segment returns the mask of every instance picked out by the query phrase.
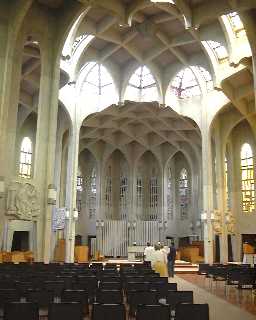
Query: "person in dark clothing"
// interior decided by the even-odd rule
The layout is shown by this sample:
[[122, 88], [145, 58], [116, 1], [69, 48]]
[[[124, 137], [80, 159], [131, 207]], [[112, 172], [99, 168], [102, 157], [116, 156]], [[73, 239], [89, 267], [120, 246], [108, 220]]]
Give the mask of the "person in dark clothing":
[[174, 269], [176, 254], [176, 248], [175, 250], [174, 244], [172, 244], [169, 249], [170, 249], [169, 254], [168, 252], [167, 258], [168, 262], [167, 263], [168, 269], [168, 273], [169, 277], [174, 277]]

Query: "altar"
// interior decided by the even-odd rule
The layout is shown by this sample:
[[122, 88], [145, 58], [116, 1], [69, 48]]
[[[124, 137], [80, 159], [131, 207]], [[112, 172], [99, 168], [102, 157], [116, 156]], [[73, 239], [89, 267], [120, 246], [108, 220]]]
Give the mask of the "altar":
[[145, 248], [145, 246], [139, 246], [135, 245], [137, 246], [128, 246], [128, 261], [135, 261], [136, 259], [136, 254], [139, 254], [143, 256]]

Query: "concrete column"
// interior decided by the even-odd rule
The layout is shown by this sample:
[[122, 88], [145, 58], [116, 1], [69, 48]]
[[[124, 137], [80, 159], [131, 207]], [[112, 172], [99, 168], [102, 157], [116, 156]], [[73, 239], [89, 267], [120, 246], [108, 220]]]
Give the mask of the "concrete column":
[[227, 229], [225, 221], [225, 218], [227, 210], [226, 206], [227, 200], [226, 186], [225, 177], [225, 147], [222, 143], [221, 135], [219, 126], [217, 126], [215, 133], [216, 141], [215, 139], [216, 153], [216, 169], [217, 191], [217, 206], [221, 216], [221, 223], [220, 248], [220, 263], [224, 263], [228, 262], [228, 250], [227, 233]]
[[[231, 165], [232, 179], [231, 183], [232, 187], [231, 198], [232, 208], [232, 212], [234, 216], [235, 220], [235, 223], [237, 223], [239, 214], [241, 211], [241, 173], [240, 164], [241, 166], [240, 159], [240, 151], [241, 150], [236, 147], [235, 140], [234, 142], [232, 138], [230, 145], [229, 143], [229, 147], [231, 158], [230, 156]], [[241, 261], [242, 255], [242, 247], [241, 242], [242, 244], [241, 234], [237, 231], [238, 227], [236, 225], [235, 230], [236, 230], [235, 237], [233, 252], [234, 256], [234, 261]]]
[[65, 261], [70, 263], [74, 262], [75, 233], [76, 221], [74, 216], [74, 212], [76, 209], [77, 181], [78, 156], [79, 144], [79, 129], [75, 122], [73, 125], [71, 132], [69, 143], [68, 155], [67, 174], [66, 200], [66, 207], [69, 212], [69, 216], [66, 222], [66, 238], [65, 236], [66, 242], [66, 252]]
[[37, 130], [36, 137], [35, 160], [34, 175], [35, 181], [40, 192], [40, 205], [41, 215], [37, 225], [37, 259], [42, 260], [47, 264], [51, 258], [52, 213], [53, 205], [48, 203], [48, 189], [50, 185], [54, 185], [55, 156], [56, 146], [57, 116], [58, 110], [58, 98], [60, 74], [59, 61], [58, 55], [54, 49], [54, 45], [57, 39], [47, 38], [42, 46], [42, 53], [41, 76], [38, 109]]
[[214, 254], [213, 245], [213, 229], [211, 219], [211, 215], [213, 212], [213, 201], [212, 178], [212, 162], [211, 141], [210, 134], [208, 130], [204, 130], [202, 133], [202, 172], [203, 194], [203, 211], [206, 215], [206, 219], [203, 225], [204, 227], [204, 247], [205, 263], [213, 263], [214, 259], [213, 252]]

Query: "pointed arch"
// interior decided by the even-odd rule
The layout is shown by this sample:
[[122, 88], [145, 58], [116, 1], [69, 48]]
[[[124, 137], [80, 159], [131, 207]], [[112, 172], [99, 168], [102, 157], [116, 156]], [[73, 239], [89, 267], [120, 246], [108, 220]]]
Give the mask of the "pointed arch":
[[128, 85], [125, 92], [125, 96], [124, 99], [126, 100], [130, 100], [138, 102], [155, 101], [159, 101], [159, 94], [156, 81], [150, 70], [144, 65], [137, 68], [130, 78]]

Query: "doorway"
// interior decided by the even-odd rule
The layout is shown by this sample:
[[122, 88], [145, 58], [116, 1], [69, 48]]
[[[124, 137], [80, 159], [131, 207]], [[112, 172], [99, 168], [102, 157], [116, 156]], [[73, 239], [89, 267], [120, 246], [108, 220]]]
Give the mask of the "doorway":
[[14, 231], [12, 243], [11, 251], [29, 251], [29, 232], [27, 231]]

